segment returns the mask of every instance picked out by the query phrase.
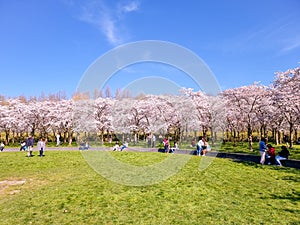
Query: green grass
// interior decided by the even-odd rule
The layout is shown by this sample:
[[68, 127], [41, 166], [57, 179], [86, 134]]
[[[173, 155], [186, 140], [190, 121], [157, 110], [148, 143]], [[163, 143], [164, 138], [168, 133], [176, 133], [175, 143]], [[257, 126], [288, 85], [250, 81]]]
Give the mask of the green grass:
[[[207, 169], [202, 171], [198, 170], [201, 157], [193, 156], [181, 171], [169, 179], [155, 185], [139, 187], [124, 186], [105, 179], [90, 168], [79, 151], [48, 151], [43, 158], [38, 157], [26, 158], [24, 152], [1, 152], [0, 157], [0, 181], [9, 180], [26, 180], [23, 185], [14, 185], [0, 186], [0, 214], [1, 218], [0, 224], [100, 224], [299, 224], [300, 202], [300, 171], [295, 169], [256, 165], [258, 164], [237, 162], [226, 159], [215, 159]], [[168, 155], [159, 153], [117, 152], [110, 152], [116, 159], [136, 165], [146, 165], [150, 163], [162, 161]]]

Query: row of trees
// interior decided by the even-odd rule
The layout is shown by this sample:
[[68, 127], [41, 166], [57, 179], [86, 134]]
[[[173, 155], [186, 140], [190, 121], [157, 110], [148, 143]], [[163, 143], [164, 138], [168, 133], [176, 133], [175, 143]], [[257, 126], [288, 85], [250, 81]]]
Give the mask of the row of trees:
[[98, 97], [94, 99], [85, 94], [76, 93], [72, 99], [54, 98], [33, 99], [17, 98], [0, 98], [0, 131], [6, 144], [24, 139], [26, 135], [42, 136], [55, 140], [55, 135], [60, 134], [64, 142], [72, 143], [74, 137], [84, 133], [96, 133], [102, 143], [106, 135], [118, 134], [120, 139], [131, 136], [134, 142], [139, 141], [139, 136], [150, 133], [171, 134], [178, 140], [182, 140], [190, 136], [196, 137], [201, 131], [205, 135], [209, 134], [213, 141], [221, 138], [237, 140], [241, 138], [241, 134], [248, 133], [246, 139], [256, 133], [260, 136], [271, 137], [279, 144], [284, 134], [288, 134], [291, 148], [300, 127], [300, 68], [295, 68], [282, 72], [278, 72], [272, 84], [268, 86], [264, 86], [257, 83], [251, 85], [225, 90], [217, 96], [209, 96], [202, 92], [184, 88], [181, 90], [182, 96], [165, 96], [142, 95], [133, 98], [119, 93], [118, 97]]

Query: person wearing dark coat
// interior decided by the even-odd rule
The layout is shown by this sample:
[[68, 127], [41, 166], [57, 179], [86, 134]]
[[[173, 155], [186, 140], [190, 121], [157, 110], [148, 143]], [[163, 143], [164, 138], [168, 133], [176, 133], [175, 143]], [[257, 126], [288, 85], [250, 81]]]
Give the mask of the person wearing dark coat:
[[290, 154], [286, 146], [282, 145], [284, 146], [281, 146], [281, 150], [282, 149], [275, 158], [276, 160], [277, 165], [282, 166], [282, 165], [280, 161], [283, 160], [287, 160]]

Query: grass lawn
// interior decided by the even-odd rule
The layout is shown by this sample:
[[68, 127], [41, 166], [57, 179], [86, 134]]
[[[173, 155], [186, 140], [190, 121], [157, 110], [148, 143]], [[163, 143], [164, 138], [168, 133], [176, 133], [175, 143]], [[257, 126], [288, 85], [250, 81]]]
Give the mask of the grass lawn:
[[[24, 224], [165, 224], [300, 224], [300, 171], [295, 169], [238, 162], [216, 158], [208, 168], [202, 171], [198, 170], [200, 157], [192, 156], [190, 161], [174, 176], [156, 185], [139, 187], [125, 186], [109, 181], [98, 174], [88, 165], [79, 151], [48, 151], [43, 158], [38, 157], [26, 158], [24, 152], [0, 152], [0, 189], [1, 225]], [[148, 164], [161, 161], [170, 155], [146, 152], [109, 152], [118, 160], [136, 165]]]

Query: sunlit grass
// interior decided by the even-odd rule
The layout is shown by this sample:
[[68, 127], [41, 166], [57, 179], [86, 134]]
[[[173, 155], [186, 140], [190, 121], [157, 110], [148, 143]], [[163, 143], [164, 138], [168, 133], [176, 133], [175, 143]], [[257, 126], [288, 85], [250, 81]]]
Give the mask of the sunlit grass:
[[[236, 162], [226, 159], [215, 159], [207, 169], [202, 171], [198, 170], [201, 157], [194, 156], [178, 174], [156, 185], [139, 187], [124, 186], [105, 179], [88, 166], [79, 151], [49, 151], [44, 158], [36, 157], [26, 158], [24, 152], [1, 152], [0, 157], [0, 181], [9, 180], [26, 180], [23, 185], [11, 185], [0, 191], [1, 224], [160, 224], [295, 224], [300, 223], [299, 217], [300, 209], [300, 171], [295, 169], [265, 166], [249, 163]], [[160, 153], [110, 152], [113, 156], [119, 160], [136, 165], [144, 165], [161, 161], [168, 156]]]

